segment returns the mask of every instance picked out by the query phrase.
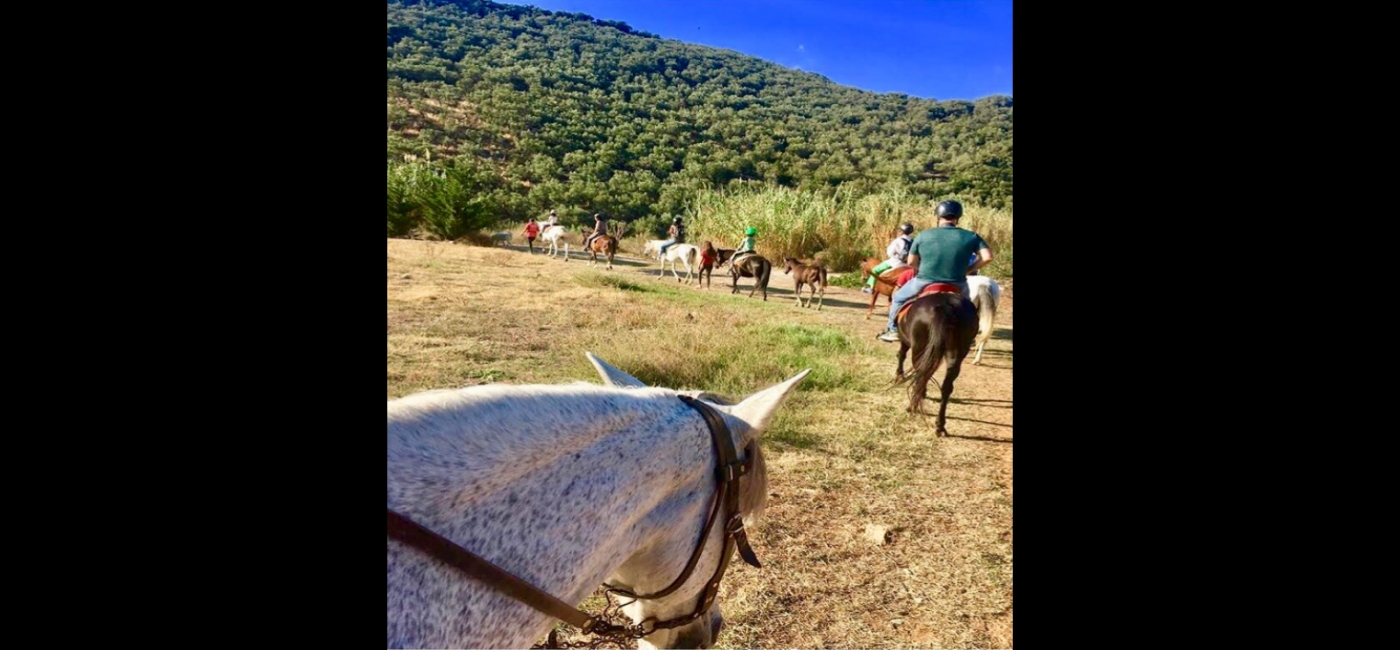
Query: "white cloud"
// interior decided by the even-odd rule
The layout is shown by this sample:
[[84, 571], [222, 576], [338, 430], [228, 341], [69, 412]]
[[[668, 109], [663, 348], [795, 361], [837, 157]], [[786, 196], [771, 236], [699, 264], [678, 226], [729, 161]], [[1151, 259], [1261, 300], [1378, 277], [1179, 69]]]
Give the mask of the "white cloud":
[[805, 46], [801, 44], [797, 45], [797, 50], [800, 52], [805, 51]]

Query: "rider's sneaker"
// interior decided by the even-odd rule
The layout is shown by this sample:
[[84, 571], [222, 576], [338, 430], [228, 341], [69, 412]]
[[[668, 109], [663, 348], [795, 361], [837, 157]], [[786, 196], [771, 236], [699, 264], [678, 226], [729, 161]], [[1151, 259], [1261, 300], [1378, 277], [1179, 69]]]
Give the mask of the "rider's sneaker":
[[898, 333], [896, 330], [889, 330], [877, 336], [879, 340], [887, 342], [898, 342], [900, 341]]
[[867, 286], [861, 289], [861, 292], [867, 294], [871, 294], [872, 292], [871, 288]]

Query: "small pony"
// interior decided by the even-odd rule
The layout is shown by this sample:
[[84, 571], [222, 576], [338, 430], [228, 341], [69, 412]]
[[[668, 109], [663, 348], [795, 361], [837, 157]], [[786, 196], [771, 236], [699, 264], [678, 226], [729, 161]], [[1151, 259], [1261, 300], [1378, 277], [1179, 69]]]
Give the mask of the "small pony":
[[542, 246], [547, 243], [550, 251], [548, 257], [553, 258], [557, 256], [559, 252], [558, 245], [562, 240], [564, 247], [563, 256], [566, 263], [569, 259], [569, 231], [564, 225], [553, 225], [545, 228], [540, 235], [540, 239]]
[[605, 254], [607, 264], [606, 268], [611, 271], [613, 267], [613, 260], [618, 247], [618, 241], [616, 237], [604, 234], [597, 237], [588, 245], [586, 249], [590, 256], [590, 261], [589, 265], [592, 266], [598, 263], [598, 254], [601, 253]]
[[[785, 274], [792, 273], [795, 283], [795, 296], [799, 307], [811, 307], [812, 296], [817, 298], [817, 311], [821, 310], [825, 287], [827, 286], [827, 271], [820, 263], [806, 264], [788, 256], [785, 260]], [[802, 299], [802, 292], [804, 284], [810, 287], [810, 294], [804, 306]]]
[[[907, 303], [896, 317], [900, 343], [895, 382], [910, 384], [910, 401], [907, 412], [920, 413], [923, 400], [927, 397], [927, 386], [941, 362], [947, 361], [945, 376], [940, 386], [941, 399], [936, 428], [938, 437], [946, 437], [946, 409], [963, 361], [968, 354], [978, 331], [978, 313], [973, 301], [962, 296], [955, 284], [934, 283], [925, 288], [920, 295]], [[914, 354], [912, 373], [907, 375], [904, 371], [905, 358], [912, 347]]]
[[661, 270], [657, 277], [658, 281], [663, 278], [666, 267], [666, 262], [670, 262], [673, 275], [679, 283], [681, 279], [676, 270], [676, 262], [680, 261], [687, 267], [687, 273], [685, 283], [689, 283], [693, 274], [693, 269], [699, 265], [700, 250], [692, 244], [677, 243], [669, 247], [666, 253], [661, 258]]
[[731, 259], [729, 267], [732, 280], [732, 288], [731, 295], [738, 292], [737, 280], [741, 277], [750, 277], [755, 279], [755, 283], [748, 297], [752, 298], [756, 290], [761, 287], [763, 294], [763, 300], [767, 302], [767, 290], [772, 268], [771, 262], [756, 253], [747, 253], [739, 256], [737, 260]]

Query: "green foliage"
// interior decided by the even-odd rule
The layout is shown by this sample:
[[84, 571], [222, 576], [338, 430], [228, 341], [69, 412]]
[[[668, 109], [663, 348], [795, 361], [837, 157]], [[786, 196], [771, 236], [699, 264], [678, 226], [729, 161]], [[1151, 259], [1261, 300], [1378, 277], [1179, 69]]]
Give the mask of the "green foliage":
[[[449, 233], [468, 227], [475, 210], [451, 202], [474, 202], [498, 219], [522, 220], [558, 208], [561, 217], [573, 220], [600, 211], [660, 238], [670, 215], [691, 213], [698, 195], [755, 185], [785, 188], [833, 202], [897, 191], [924, 202], [958, 195], [992, 209], [1011, 210], [1013, 169], [1011, 97], [939, 102], [894, 94], [877, 94], [837, 85], [824, 78], [729, 51], [658, 38], [617, 21], [476, 0], [388, 1], [387, 6], [387, 158], [394, 165], [422, 163], [440, 169], [470, 168], [472, 174], [443, 182], [434, 197], [454, 197], [410, 219], [403, 193], [390, 192], [390, 232], [402, 234], [405, 221]], [[863, 245], [829, 251], [845, 264]]]
[[493, 219], [483, 192], [486, 186], [477, 171], [469, 167], [440, 168], [422, 163], [403, 164], [388, 167], [388, 229], [390, 236], [401, 236], [417, 226], [426, 234], [442, 239], [452, 240], [487, 227]]
[[836, 286], [848, 288], [859, 288], [862, 286], [861, 275], [858, 270], [838, 274], [829, 277], [829, 282], [832, 286]]

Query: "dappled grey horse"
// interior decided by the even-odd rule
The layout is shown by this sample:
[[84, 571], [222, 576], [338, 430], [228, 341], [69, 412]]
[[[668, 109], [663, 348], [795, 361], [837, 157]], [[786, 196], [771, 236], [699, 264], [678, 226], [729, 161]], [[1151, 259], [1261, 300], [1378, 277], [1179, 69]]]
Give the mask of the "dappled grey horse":
[[[603, 583], [621, 592], [643, 595], [621, 609], [634, 622], [640, 648], [712, 646], [723, 622], [715, 595], [737, 535], [746, 560], [751, 556], [740, 525], [760, 511], [766, 496], [766, 471], [757, 441], [782, 403], [810, 369], [732, 405], [708, 393], [651, 387], [588, 353], [606, 385], [487, 385], [414, 394], [388, 403], [388, 648], [525, 648], [544, 636], [558, 621], [436, 556], [395, 536], [395, 514], [467, 552], [574, 608]], [[717, 480], [717, 459], [730, 458], [733, 481]], [[738, 490], [736, 498], [722, 500], [730, 485]], [[719, 512], [724, 502], [739, 512]]]

